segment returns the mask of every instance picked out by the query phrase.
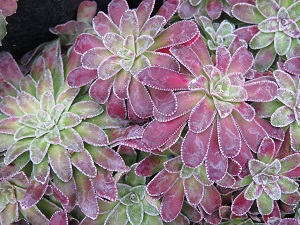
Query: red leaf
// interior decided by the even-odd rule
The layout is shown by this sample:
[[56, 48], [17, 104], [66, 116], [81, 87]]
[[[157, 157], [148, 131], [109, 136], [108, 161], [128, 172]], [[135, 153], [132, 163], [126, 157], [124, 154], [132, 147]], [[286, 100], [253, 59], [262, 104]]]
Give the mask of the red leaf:
[[43, 196], [48, 186], [47, 182], [46, 182], [43, 184], [38, 182], [34, 180], [32, 180], [27, 188], [24, 196], [20, 202], [21, 206], [22, 209], [25, 210], [29, 208], [39, 202]]
[[153, 107], [151, 99], [149, 94], [146, 88], [139, 82], [135, 79], [132, 79], [130, 83], [128, 91], [129, 103], [131, 106], [135, 114], [139, 117], [143, 119], [144, 119], [152, 115]]
[[183, 46], [184, 45], [180, 45], [170, 48], [170, 51], [175, 58], [191, 72], [195, 77], [200, 76], [202, 71], [201, 70], [203, 67], [203, 65], [197, 54], [189, 47]]
[[129, 169], [125, 164], [123, 160], [119, 154], [112, 149], [106, 146], [102, 147], [94, 146], [88, 146], [87, 150], [90, 152], [95, 163], [104, 168], [110, 171], [127, 172]]
[[56, 212], [52, 215], [50, 220], [49, 225], [67, 225], [69, 224], [68, 221], [67, 213], [63, 211], [58, 211]]
[[219, 18], [222, 12], [223, 8], [223, 4], [222, 0], [208, 0], [206, 4], [206, 10], [208, 14], [212, 19], [216, 19]]
[[227, 158], [235, 157], [240, 152], [241, 148], [241, 137], [232, 115], [230, 115], [224, 118], [219, 118], [219, 116], [217, 122], [218, 137], [220, 150], [223, 155]]
[[150, 88], [150, 94], [154, 105], [157, 110], [160, 114], [166, 115], [170, 115], [174, 114], [177, 109], [177, 100], [175, 94], [171, 91], [166, 91]]
[[55, 184], [51, 182], [51, 187], [53, 192], [53, 196], [63, 205], [67, 205], [69, 203], [69, 199]]
[[87, 177], [78, 171], [74, 171], [74, 178], [76, 183], [77, 189], [77, 198], [78, 204], [81, 210], [84, 214], [92, 219], [96, 219], [99, 213], [99, 210], [97, 201], [93, 184], [91, 180]]
[[104, 47], [102, 40], [98, 37], [94, 35], [86, 33], [82, 33], [84, 34], [79, 35], [76, 40], [74, 44], [74, 51], [81, 55], [87, 51], [93, 48], [98, 47]]
[[233, 55], [228, 68], [227, 70], [227, 74], [232, 73], [239, 73], [244, 74], [253, 66], [254, 60], [252, 53], [245, 47], [243, 46], [239, 48], [238, 48], [234, 54]]
[[89, 93], [90, 97], [95, 100], [99, 102], [101, 104], [105, 103], [108, 99], [110, 95], [110, 91], [113, 83], [114, 78], [112, 78], [105, 80], [99, 78], [90, 86]]
[[12, 84], [16, 87], [20, 86], [19, 85], [19, 81], [23, 78], [23, 75], [19, 68], [19, 67], [16, 62], [13, 58], [11, 54], [8, 52], [1, 52], [0, 57], [0, 73], [4, 80]]
[[212, 128], [208, 129], [207, 128], [204, 132], [196, 134], [190, 131], [189, 130], [185, 137], [182, 146], [181, 155], [184, 165], [194, 168], [198, 167], [203, 161], [207, 154], [210, 140], [212, 132]]
[[143, 142], [146, 148], [151, 149], [149, 150], [155, 149], [165, 144], [170, 138], [173, 134], [177, 132], [177, 130], [181, 128], [186, 121], [188, 116], [189, 115], [185, 115], [178, 118], [168, 122], [162, 123], [164, 122], [159, 122], [155, 120], [149, 123], [149, 124], [146, 128], [143, 135]]
[[234, 31], [234, 34], [237, 34], [239, 38], [244, 40], [248, 43], [249, 43], [253, 36], [259, 32], [258, 26], [256, 25], [252, 25], [254, 26], [247, 26], [239, 28]]
[[290, 73], [298, 76], [300, 75], [300, 57], [293, 57], [295, 58], [291, 58], [287, 60], [284, 64], [284, 69]]
[[170, 47], [185, 43], [191, 40], [200, 33], [199, 32], [196, 22], [185, 20], [187, 21], [181, 21], [173, 24], [167, 28], [155, 38], [155, 42], [150, 48], [150, 50], [155, 50], [163, 48]]
[[189, 204], [194, 205], [198, 205], [201, 201], [203, 197], [204, 193], [204, 186], [197, 181], [194, 177], [195, 176], [192, 176], [188, 178], [183, 180], [184, 188], [184, 192], [186, 197]]
[[227, 171], [228, 165], [228, 160], [221, 153], [218, 144], [218, 136], [216, 126], [214, 125], [210, 141], [209, 149], [208, 153], [206, 157], [206, 168], [207, 174], [210, 180], [213, 181], [217, 181], [222, 179], [225, 175]]
[[232, 211], [235, 215], [240, 216], [246, 214], [248, 212], [254, 201], [254, 200], [252, 201], [245, 199], [244, 195], [244, 191], [243, 191], [233, 200], [231, 208]]
[[197, 104], [193, 109], [190, 115], [188, 123], [189, 127], [190, 130], [196, 133], [200, 133], [206, 130], [213, 122], [215, 118], [215, 116], [217, 112], [215, 109], [212, 101], [204, 96]]
[[147, 187], [147, 191], [149, 194], [150, 195], [155, 196], [159, 196], [166, 193], [174, 184], [178, 179], [179, 178], [179, 174], [175, 173], [169, 173], [165, 170], [163, 169], [148, 183]]
[[108, 6], [108, 12], [110, 17], [114, 23], [115, 23], [118, 27], [121, 19], [121, 18], [125, 12], [125, 11], [129, 9], [127, 2], [124, 0], [112, 0]]
[[69, 73], [67, 77], [67, 82], [69, 86], [75, 88], [83, 86], [90, 83], [91, 82], [98, 76], [97, 74], [97, 70], [89, 70], [82, 67], [77, 67], [79, 68], [76, 68]]
[[216, 66], [221, 72], [221, 73], [225, 74], [229, 65], [230, 61], [231, 61], [231, 57], [230, 53], [228, 49], [224, 47], [218, 47], [216, 51]]
[[276, 83], [268, 80], [261, 81], [257, 81], [253, 80], [249, 82], [247, 82], [244, 86], [245, 90], [247, 91], [248, 97], [247, 101], [264, 102], [270, 101], [274, 100], [277, 96], [277, 94], [278, 88]]
[[87, 151], [82, 151], [84, 152], [74, 152], [76, 153], [72, 154], [71, 159], [72, 164], [81, 172], [85, 175], [89, 177], [95, 177], [97, 173], [96, 168], [94, 164], [93, 160], [91, 156]]
[[177, 156], [175, 157], [171, 159], [170, 159], [164, 163], [165, 170], [170, 173], [179, 173], [182, 167], [182, 162], [180, 156]]
[[109, 172], [103, 169], [98, 168], [98, 172], [96, 177], [93, 180], [92, 178], [93, 185], [95, 189], [96, 193], [99, 197], [107, 199], [111, 201], [116, 201], [117, 197], [117, 189], [116, 182], [113, 177], [111, 172]]
[[161, 6], [156, 15], [164, 16], [163, 17], [167, 20], [165, 21], [169, 21], [176, 11], [180, 2], [179, 0], [167, 0], [167, 2], [166, 0], [162, 6]]
[[179, 214], [181, 210], [183, 202], [184, 196], [184, 189], [181, 178], [180, 180], [179, 178], [172, 187], [171, 189], [166, 192], [162, 200], [161, 207], [160, 212], [161, 210], [161, 215], [163, 220], [167, 222], [173, 221]]
[[149, 67], [144, 69], [137, 75], [137, 79], [143, 84], [150, 87], [161, 90], [165, 90], [167, 91], [188, 89], [188, 85], [189, 83], [192, 79], [193, 78], [185, 74], [180, 73], [176, 71], [172, 71], [172, 70], [160, 67]]
[[163, 167], [163, 163], [168, 160], [167, 157], [150, 154], [150, 155], [145, 158], [141, 161], [140, 161], [135, 169], [135, 173], [140, 176], [146, 176], [144, 177], [150, 176], [161, 170]]
[[252, 151], [257, 152], [258, 147], [265, 136], [267, 136], [267, 134], [265, 130], [257, 123], [255, 119], [254, 119], [250, 122], [249, 122], [245, 120], [237, 114], [233, 112], [234, 114], [235, 122], [236, 120], [239, 129], [242, 135], [243, 139], [247, 145]]
[[126, 117], [126, 109], [125, 100], [117, 98], [114, 93], [111, 93], [109, 98], [108, 99], [106, 106], [107, 106], [107, 112], [110, 117], [117, 119], [125, 119]]
[[139, 24], [139, 28], [143, 28], [142, 27], [144, 24], [149, 18], [151, 14], [154, 7], [155, 0], [145, 0], [141, 2], [136, 11], [137, 16]]
[[117, 75], [116, 73], [115, 79], [113, 85], [113, 89], [114, 93], [118, 98], [123, 99], [127, 98], [128, 97], [127, 95], [129, 86], [131, 79], [131, 75], [129, 71], [121, 70]]
[[211, 214], [215, 211], [218, 210], [221, 205], [221, 198], [220, 194], [216, 188], [215, 186], [204, 186], [204, 192], [202, 200], [200, 203], [200, 204], [204, 210], [207, 214]]

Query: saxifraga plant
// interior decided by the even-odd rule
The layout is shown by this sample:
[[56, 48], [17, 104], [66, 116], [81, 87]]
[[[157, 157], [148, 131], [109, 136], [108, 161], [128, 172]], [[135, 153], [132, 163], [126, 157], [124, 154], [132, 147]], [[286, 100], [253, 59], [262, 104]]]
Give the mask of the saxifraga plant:
[[300, 1], [253, 0], [167, 0], [153, 16], [155, 0], [143, 0], [137, 9], [130, 9], [125, 0], [112, 0], [108, 7], [108, 16], [103, 12], [96, 13], [97, 4], [92, 1], [83, 1], [78, 8], [77, 19], [51, 28], [51, 32], [58, 35], [58, 39], [41, 45], [25, 55], [18, 64], [8, 52], [0, 52], [0, 224], [7, 225], [20, 224], [47, 225], [115, 225], [264, 224], [287, 224], [296, 225], [300, 223], [300, 167], [299, 78], [300, 72], [299, 41]]

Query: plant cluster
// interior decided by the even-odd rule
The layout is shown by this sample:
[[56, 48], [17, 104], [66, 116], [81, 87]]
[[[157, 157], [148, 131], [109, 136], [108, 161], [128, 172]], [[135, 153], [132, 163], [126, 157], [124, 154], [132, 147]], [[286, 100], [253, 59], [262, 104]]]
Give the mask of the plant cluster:
[[300, 0], [167, 0], [153, 16], [155, 0], [143, 0], [137, 9], [130, 9], [125, 0], [112, 0], [108, 6], [108, 14], [101, 12], [96, 13], [96, 3], [92, 1], [81, 2], [76, 19], [49, 29], [60, 38], [42, 45], [27, 53], [18, 64], [8, 52], [0, 52], [0, 224], [66, 225], [70, 224], [91, 225], [126, 225], [251, 224], [287, 224], [296, 225], [300, 223], [300, 95], [299, 91], [300, 61]]

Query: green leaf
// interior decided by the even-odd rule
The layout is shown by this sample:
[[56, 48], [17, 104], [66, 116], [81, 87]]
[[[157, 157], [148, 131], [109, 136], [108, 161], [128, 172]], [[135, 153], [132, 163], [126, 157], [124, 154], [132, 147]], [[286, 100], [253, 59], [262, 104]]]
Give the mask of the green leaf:
[[163, 225], [163, 223], [162, 219], [158, 216], [153, 216], [146, 214], [144, 214], [144, 218], [142, 224], [145, 225]]
[[32, 175], [36, 181], [43, 183], [45, 183], [46, 182], [48, 177], [50, 173], [50, 168], [48, 164], [48, 159], [46, 158], [44, 158], [44, 160], [38, 164], [34, 164], [33, 166]]
[[3, 17], [2, 10], [0, 10], [0, 46], [2, 46], [1, 42], [2, 40], [5, 36], [7, 32], [7, 31], [6, 27], [7, 23], [4, 16]]
[[22, 154], [27, 151], [29, 150], [30, 142], [31, 144], [32, 139], [28, 138], [26, 139], [20, 140], [16, 142], [8, 148], [8, 149], [5, 155], [4, 162], [7, 166], [9, 164]]
[[125, 175], [125, 179], [126, 183], [132, 186], [144, 185], [146, 181], [146, 178], [141, 176], [136, 175], [135, 171], [136, 165], [137, 164], [133, 164], [132, 166], [131, 164], [131, 170]]
[[126, 225], [128, 220], [126, 213], [126, 206], [121, 204], [118, 204], [110, 213], [107, 218], [104, 224], [107, 225]]
[[51, 112], [52, 108], [54, 107], [55, 103], [53, 92], [49, 91], [45, 92], [41, 97], [40, 104], [41, 102], [41, 108], [47, 112]]
[[262, 192], [262, 194], [260, 196], [257, 200], [257, 205], [259, 212], [263, 215], [268, 215], [272, 212], [273, 208], [273, 200], [264, 192]]
[[76, 126], [81, 123], [81, 119], [77, 114], [70, 112], [64, 112], [62, 113], [57, 125], [59, 130], [65, 129], [67, 128], [71, 128]]
[[[153, 206], [148, 202], [146, 198], [145, 198], [142, 200], [144, 212], [149, 215], [153, 216], [157, 216], [159, 215], [159, 211]], [[149, 198], [151, 198], [150, 196]]]
[[184, 165], [183, 165], [180, 172], [180, 177], [184, 179], [186, 179], [192, 176], [194, 172], [195, 169], [193, 168], [188, 167]]
[[39, 164], [44, 158], [47, 152], [50, 145], [45, 139], [44, 137], [39, 137], [41, 138], [36, 138], [32, 140], [29, 150], [30, 150], [30, 155], [31, 161], [35, 164]]
[[69, 128], [61, 131], [60, 130], [60, 134], [61, 140], [60, 145], [64, 146], [67, 149], [71, 151], [77, 152], [81, 152], [84, 151], [84, 146], [83, 141], [79, 134], [73, 128]]
[[8, 225], [12, 223], [18, 219], [18, 203], [14, 203], [16, 204], [7, 204], [5, 208], [0, 214], [0, 223], [4, 225]]
[[35, 137], [35, 131], [37, 130], [26, 126], [23, 126], [19, 128], [16, 132], [14, 136], [14, 137], [16, 141], [27, 138], [31, 137]]
[[232, 13], [234, 17], [241, 21], [245, 23], [256, 24], [257, 24], [265, 20], [265, 18], [259, 11], [256, 6], [250, 4], [244, 3], [238, 3], [240, 4], [235, 4], [232, 9]]
[[126, 214], [129, 221], [132, 225], [138, 225], [142, 224], [143, 219], [144, 215], [143, 205], [142, 202], [137, 203], [139, 204], [135, 204], [126, 207]]
[[283, 106], [279, 108], [272, 114], [271, 119], [271, 124], [276, 127], [284, 127], [294, 122], [295, 120], [295, 116], [293, 110], [292, 110], [286, 106]]
[[266, 47], [259, 50], [255, 57], [255, 68], [259, 71], [264, 71], [270, 67], [273, 63], [275, 59], [276, 55], [276, 52], [273, 44], [270, 44], [270, 45]]
[[296, 154], [292, 154], [282, 159], [280, 159], [281, 166], [281, 170], [280, 170], [279, 174], [284, 174], [282, 173], [288, 172], [300, 166], [300, 154], [298, 153], [294, 153]]
[[275, 50], [277, 53], [277, 54], [281, 56], [286, 55], [290, 48], [291, 44], [292, 38], [283, 32], [277, 32], [275, 33], [274, 44]]
[[262, 186], [257, 184], [254, 182], [252, 182], [246, 189], [244, 195], [245, 199], [250, 200], [255, 200], [259, 198], [263, 191], [263, 190]]
[[194, 174], [195, 179], [202, 184], [206, 186], [210, 186], [212, 183], [213, 182], [208, 179], [208, 178], [204, 164], [201, 164], [200, 166], [195, 169]]
[[103, 112], [103, 110], [102, 106], [97, 103], [93, 101], [81, 101], [83, 102], [78, 102], [71, 106], [69, 110], [69, 112], [75, 113], [76, 114], [81, 117], [81, 119], [85, 120], [87, 118], [92, 118], [99, 115]]
[[36, 97], [36, 83], [33, 78], [29, 75], [25, 75], [27, 76], [24, 76], [20, 82], [20, 90], [28, 93], [35, 97]]
[[281, 176], [277, 182], [280, 187], [282, 193], [287, 194], [293, 193], [296, 192], [299, 186], [297, 182], [292, 179], [291, 179], [287, 177], [282, 176], [282, 178]]
[[299, 152], [300, 150], [300, 126], [295, 122], [293, 122], [290, 126], [290, 131], [291, 145], [292, 149]]
[[253, 36], [249, 44], [249, 46], [253, 49], [261, 49], [265, 47], [266, 47], [272, 43], [275, 37], [275, 34], [273, 33], [268, 33], [258, 32], [257, 34]]

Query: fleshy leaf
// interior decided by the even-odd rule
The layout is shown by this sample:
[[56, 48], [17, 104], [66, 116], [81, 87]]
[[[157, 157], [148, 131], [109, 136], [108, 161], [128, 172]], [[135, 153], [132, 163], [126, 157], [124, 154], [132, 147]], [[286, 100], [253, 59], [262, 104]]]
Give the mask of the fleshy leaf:
[[261, 49], [268, 46], [269, 45], [273, 42], [275, 37], [274, 33], [268, 33], [258, 32], [257, 34], [253, 36], [249, 44], [249, 46], [253, 49]]
[[166, 192], [162, 200], [161, 209], [160, 208], [162, 218], [164, 221], [169, 222], [175, 219], [178, 215], [181, 210], [183, 202], [184, 196], [184, 189], [181, 178], [180, 180], [179, 178], [172, 187], [171, 189]]
[[294, 153], [296, 154], [292, 154], [282, 159], [280, 159], [281, 167], [280, 174], [291, 171], [296, 168], [300, 165], [300, 154], [298, 153]]
[[225, 157], [228, 158], [235, 157], [240, 152], [241, 148], [241, 137], [237, 127], [235, 123], [234, 119], [231, 115], [227, 116], [228, 117], [217, 119], [218, 123], [217, 127], [218, 133], [218, 138], [220, 150]]
[[244, 196], [245, 198], [246, 199], [250, 201], [253, 200], [255, 200], [262, 194], [263, 190], [262, 186], [257, 184], [254, 182], [252, 182], [245, 190]]
[[211, 133], [211, 129], [208, 129], [198, 134], [192, 133], [194, 132], [188, 131], [188, 132], [185, 137], [182, 146], [182, 160], [185, 165], [194, 168], [198, 167], [203, 161], [207, 154]]
[[135, 173], [139, 176], [146, 176], [144, 177], [150, 176], [163, 169], [163, 163], [168, 160], [167, 157], [159, 156], [151, 154], [150, 155], [146, 157], [138, 163], [137, 168], [136, 166]]
[[280, 188], [280, 191], [285, 194], [288, 194], [296, 192], [299, 186], [297, 182], [292, 179], [282, 176], [284, 177], [279, 178], [279, 180], [277, 182]]
[[107, 145], [108, 143], [108, 138], [104, 131], [101, 128], [94, 124], [85, 122], [82, 122], [81, 124], [74, 128], [85, 142], [92, 145], [99, 146]]
[[273, 209], [273, 201], [264, 191], [257, 200], [257, 205], [259, 212], [263, 215], [267, 215], [271, 213]]
[[43, 161], [38, 164], [34, 164], [33, 167], [32, 174], [35, 180], [39, 182], [44, 184], [47, 180], [50, 173], [50, 168], [48, 164], [48, 160], [46, 157]]
[[37, 138], [33, 139], [31, 143], [29, 148], [30, 152], [30, 157], [31, 161], [35, 164], [39, 164], [42, 161], [46, 154], [48, 150], [50, 145], [44, 138], [45, 137], [39, 137], [41, 138]]
[[162, 170], [148, 183], [147, 188], [147, 192], [152, 196], [158, 196], [167, 192], [174, 184], [178, 179], [179, 175], [180, 174], [173, 173], [169, 173], [165, 170]]
[[204, 193], [204, 189], [203, 185], [198, 182], [192, 175], [190, 178], [186, 179], [183, 180], [184, 188], [185, 195], [189, 204], [194, 205], [198, 205], [201, 201], [203, 197]]
[[131, 224], [133, 224], [137, 225], [142, 224], [142, 223], [144, 216], [144, 211], [142, 202], [137, 203], [139, 204], [135, 204], [126, 207], [126, 214], [128, 219]]
[[95, 190], [96, 194], [100, 197], [107, 199], [111, 201], [115, 201], [117, 198], [117, 189], [116, 182], [113, 178], [112, 173], [103, 169], [99, 168], [97, 169], [98, 171], [97, 176], [92, 180]]
[[22, 154], [27, 151], [28, 151], [30, 145], [31, 139], [22, 139], [24, 140], [20, 140], [11, 145], [7, 150], [5, 155], [4, 162], [7, 166], [9, 164]]
[[291, 146], [293, 150], [298, 151], [300, 150], [300, 127], [297, 123], [293, 122], [292, 124], [291, 122], [290, 129]]
[[[155, 38], [155, 43], [151, 46], [149, 50], [155, 50], [174, 46], [176, 45], [185, 43], [191, 40], [196, 36], [200, 34], [199, 33], [196, 23], [192, 21], [182, 21], [175, 23], [166, 29], [159, 35]], [[170, 36], [175, 37], [173, 38], [169, 38]]]
[[35, 97], [26, 92], [22, 92], [18, 95], [17, 100], [18, 104], [22, 111], [26, 114], [35, 114], [40, 108], [40, 104]]
[[13, 58], [11, 54], [8, 52], [2, 52], [0, 55], [0, 73], [3, 78], [8, 82], [13, 84], [16, 88], [17, 87], [19, 86], [19, 82], [23, 77], [23, 75], [19, 67], [16, 62]]
[[[115, 33], [119, 33], [119, 29], [118, 28], [110, 18], [104, 13], [100, 11], [93, 19], [92, 24], [93, 22], [93, 27], [100, 37], [102, 36], [103, 37], [106, 33], [110, 32]], [[123, 15], [121, 14], [117, 15], [116, 16], [120, 17]], [[110, 8], [113, 6], [109, 6]], [[120, 2], [122, 2], [121, 0]]]
[[60, 130], [74, 127], [81, 123], [81, 119], [77, 114], [70, 112], [63, 112], [61, 115], [57, 125]]
[[295, 121], [295, 117], [294, 113], [291, 109], [286, 106], [283, 106], [279, 108], [272, 114], [271, 119], [271, 124], [276, 127], [284, 127], [294, 122]]
[[11, 117], [3, 119], [0, 122], [0, 133], [9, 134], [15, 134], [18, 130], [23, 128], [26, 129], [26, 126], [22, 126], [19, 122], [19, 118], [17, 117]]
[[220, 180], [224, 177], [228, 167], [228, 160], [221, 153], [218, 144], [218, 136], [217, 132], [216, 125], [214, 125], [210, 141], [209, 149], [208, 153], [206, 157], [206, 168], [207, 174], [210, 180], [212, 181], [216, 181]]
[[244, 191], [243, 191], [234, 199], [231, 208], [232, 211], [235, 215], [240, 216], [246, 214], [252, 205], [254, 201], [252, 200], [247, 200], [244, 196]]
[[212, 123], [215, 119], [216, 111], [211, 100], [205, 96], [201, 99], [193, 109], [190, 115], [188, 123], [189, 127], [193, 132], [198, 133], [205, 131]]
[[161, 146], [166, 143], [171, 136], [184, 124], [187, 119], [187, 115], [180, 117], [171, 121], [163, 123], [157, 121], [153, 121], [149, 123], [149, 124], [146, 128], [143, 134], [143, 144], [149, 149], [155, 149]]
[[92, 219], [96, 219], [98, 215], [99, 211], [99, 207], [98, 206], [94, 188], [92, 181], [87, 177], [78, 171], [76, 169], [74, 172], [74, 178], [77, 185], [77, 198], [78, 204], [80, 208], [84, 214]]
[[98, 146], [97, 147], [93, 146], [88, 146], [87, 149], [91, 155], [95, 163], [104, 168], [110, 171], [126, 172], [128, 169], [120, 155], [112, 149], [106, 146], [102, 147]]
[[97, 71], [95, 70], [89, 70], [82, 67], [78, 67], [71, 71], [70, 72], [67, 77], [67, 82], [69, 86], [75, 88], [83, 86], [89, 83], [96, 78], [97, 78]]
[[259, 147], [257, 154], [258, 159], [263, 162], [267, 164], [270, 163], [273, 158], [275, 154], [275, 144], [273, 140], [274, 139], [268, 138], [264, 138], [262, 142]]
[[245, 23], [256, 24], [257, 24], [265, 20], [265, 17], [260, 13], [256, 7], [250, 4], [246, 3], [238, 3], [233, 6], [232, 11], [233, 16]]
[[72, 177], [72, 167], [70, 158], [66, 150], [62, 147], [58, 145], [51, 145], [49, 148], [48, 152], [48, 156], [50, 164], [52, 169], [59, 179], [65, 182], [68, 182]]
[[287, 60], [284, 64], [284, 69], [290, 73], [296, 75], [300, 75], [300, 57], [293, 57], [295, 58], [291, 58]]
[[164, 68], [158, 67], [150, 67], [143, 70], [137, 75], [137, 79], [142, 83], [147, 86], [157, 89], [164, 90], [181, 90], [186, 89], [188, 88], [188, 84], [192, 79], [192, 78], [185, 74], [184, 74]]
[[106, 220], [105, 221], [106, 224], [127, 224], [128, 220], [126, 213], [126, 206], [122, 204], [118, 204], [109, 214]]
[[58, 225], [56, 224], [63, 225], [68, 225], [68, 220], [67, 213], [63, 211], [59, 211], [55, 212], [51, 217], [50, 220], [49, 225]]
[[39, 200], [40, 201], [45, 192], [47, 187], [48, 187], [48, 184], [46, 183], [43, 184], [38, 182], [34, 180], [32, 180], [26, 190], [26, 192], [20, 203], [22, 209], [25, 210], [36, 204]]
[[204, 210], [207, 214], [211, 214], [215, 211], [218, 210], [221, 205], [221, 197], [219, 192], [216, 187], [212, 186], [205, 186], [204, 188], [204, 192], [202, 200], [200, 203], [200, 204]]
[[61, 142], [60, 144], [66, 148], [71, 151], [78, 152], [84, 151], [83, 150], [84, 148], [83, 141], [80, 135], [72, 128], [68, 128], [61, 131], [60, 130]]
[[113, 78], [112, 78], [105, 80], [98, 78], [90, 87], [89, 94], [91, 98], [95, 100], [101, 104], [105, 103], [108, 100], [110, 93], [111, 88], [113, 84]]
[[255, 68], [259, 71], [264, 71], [270, 67], [273, 63], [274, 61], [276, 56], [276, 52], [274, 48], [274, 45], [270, 44], [270, 45], [266, 47], [259, 50], [255, 57]]
[[227, 71], [227, 73], [234, 73], [232, 72], [244, 74], [253, 66], [254, 60], [252, 53], [245, 47], [240, 47], [233, 55], [228, 68]]
[[87, 176], [92, 178], [96, 176], [97, 172], [97, 171], [92, 158], [90, 154], [86, 151], [82, 151], [84, 152], [74, 152], [76, 153], [72, 154], [71, 159], [72, 164], [82, 173]]

